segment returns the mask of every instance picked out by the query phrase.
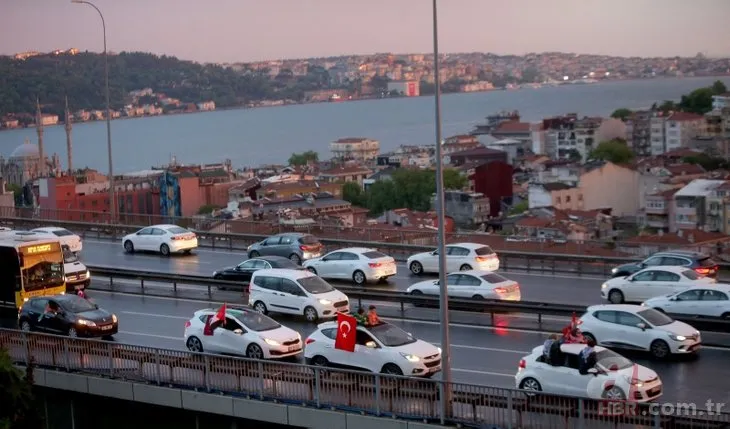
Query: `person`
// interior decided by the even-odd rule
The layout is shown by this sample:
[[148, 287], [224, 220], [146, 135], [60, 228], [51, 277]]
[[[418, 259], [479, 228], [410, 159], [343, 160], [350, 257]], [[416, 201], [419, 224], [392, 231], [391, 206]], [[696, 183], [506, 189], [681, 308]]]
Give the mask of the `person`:
[[367, 316], [367, 321], [369, 326], [376, 326], [380, 324], [380, 321], [378, 316], [376, 312], [376, 308], [374, 305], [370, 305], [369, 310]]
[[554, 366], [562, 364], [562, 355], [561, 346], [562, 342], [557, 334], [552, 334], [549, 338], [544, 344], [543, 354], [545, 362], [549, 364]]
[[360, 307], [357, 312], [355, 316], [356, 319], [359, 325], [366, 326], [368, 323], [368, 319], [366, 315], [364, 307]]
[[39, 323], [43, 318], [44, 316], [53, 317], [57, 315], [58, 311], [58, 307], [56, 303], [49, 301], [46, 305], [44, 311], [44, 313], [39, 316], [38, 321]]
[[84, 299], [88, 299], [88, 297], [85, 292], [84, 289], [79, 289], [77, 292], [77, 296]]
[[586, 347], [584, 347], [581, 351], [579, 356], [580, 358], [579, 372], [583, 375], [588, 374], [588, 369], [593, 368], [596, 364], [596, 354], [594, 348], [596, 344], [593, 339], [589, 339], [586, 343]]
[[553, 344], [557, 342], [558, 342], [559, 338], [557, 334], [551, 334], [545, 342], [544, 341], [543, 355], [545, 359], [549, 359], [551, 349]]

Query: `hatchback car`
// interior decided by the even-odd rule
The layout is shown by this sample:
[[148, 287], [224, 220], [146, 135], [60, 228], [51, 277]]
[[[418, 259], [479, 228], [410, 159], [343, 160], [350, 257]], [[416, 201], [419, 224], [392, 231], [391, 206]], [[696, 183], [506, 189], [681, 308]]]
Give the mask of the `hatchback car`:
[[[446, 252], [446, 271], [449, 272], [478, 269], [478, 270], [495, 271], [499, 269], [500, 262], [496, 253], [488, 246], [476, 243], [458, 243], [445, 246]], [[438, 273], [439, 269], [439, 259], [438, 250], [433, 250], [435, 251], [419, 253], [408, 258], [406, 265], [413, 274], [418, 275], [426, 273]]]
[[352, 280], [355, 284], [362, 285], [369, 281], [385, 281], [389, 278], [395, 276], [397, 272], [396, 262], [393, 258], [374, 249], [364, 248], [346, 248], [331, 252], [320, 258], [311, 259], [302, 263], [305, 268], [323, 278], [332, 279], [342, 279]]
[[337, 322], [328, 322], [319, 325], [316, 331], [311, 334], [305, 341], [305, 358], [307, 363], [318, 366], [328, 366], [353, 369], [395, 375], [402, 375], [422, 377], [430, 377], [441, 371], [441, 349], [429, 343], [417, 339], [397, 326], [387, 323], [369, 327], [360, 326], [356, 327], [356, 343], [354, 352], [339, 350], [334, 347], [337, 331]]
[[266, 239], [251, 245], [247, 248], [249, 258], [255, 258], [259, 256], [280, 256], [288, 258], [300, 265], [304, 260], [321, 257], [324, 247], [317, 238], [310, 234], [298, 233], [284, 233], [271, 236]]
[[205, 335], [206, 326], [210, 318], [217, 314], [217, 309], [207, 309], [196, 311], [191, 319], [185, 323], [185, 330], [184, 335], [187, 348], [192, 351], [239, 355], [254, 359], [279, 359], [295, 356], [303, 352], [303, 344], [299, 333], [258, 312], [248, 309], [227, 309], [225, 323], [213, 330], [212, 335]]
[[198, 247], [198, 240], [196, 234], [191, 231], [176, 225], [156, 225], [144, 228], [136, 232], [123, 237], [122, 242], [125, 252], [130, 253], [137, 251], [147, 251], [158, 252], [164, 256], [168, 256], [172, 253], [176, 253], [181, 252], [187, 254]]
[[40, 331], [49, 333], [67, 335], [71, 337], [108, 337], [114, 335], [118, 332], [118, 321], [117, 316], [76, 295], [70, 294], [45, 297], [34, 297], [25, 302], [18, 314], [18, 321], [20, 329], [24, 331]]
[[515, 378], [517, 389], [593, 399], [624, 400], [639, 402], [647, 402], [657, 400], [662, 394], [662, 382], [654, 371], [646, 367], [639, 365], [612, 351], [599, 346], [594, 347], [596, 355], [596, 365], [585, 374], [579, 373], [580, 359], [579, 355], [585, 344], [561, 344], [561, 358], [559, 362], [552, 364], [546, 362], [543, 353], [543, 346], [535, 347], [530, 354], [521, 358]]
[[[515, 301], [521, 301], [521, 293], [519, 284], [496, 273], [480, 270], [469, 270], [448, 274], [446, 278], [448, 297], [467, 299], [485, 299]], [[427, 280], [408, 287], [406, 291], [413, 295], [440, 295], [440, 286], [438, 280]]]
[[711, 285], [717, 281], [713, 278], [700, 276], [695, 271], [683, 266], [664, 266], [647, 268], [627, 277], [619, 277], [610, 279], [601, 285], [601, 297], [616, 305], [626, 302], [634, 302], [639, 303], [650, 298], [680, 291], [697, 285]]
[[621, 265], [612, 269], [611, 273], [612, 277], [623, 277], [628, 276], [648, 267], [665, 266], [683, 266], [691, 269], [703, 276], [716, 277], [719, 270], [719, 265], [710, 256], [696, 251], [676, 251], [658, 252], [641, 262]]

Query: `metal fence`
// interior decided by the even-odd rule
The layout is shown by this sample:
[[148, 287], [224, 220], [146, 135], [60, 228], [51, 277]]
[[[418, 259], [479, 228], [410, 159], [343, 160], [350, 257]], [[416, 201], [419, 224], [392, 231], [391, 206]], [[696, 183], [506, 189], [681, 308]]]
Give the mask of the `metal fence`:
[[[686, 406], [671, 408], [619, 402], [605, 402], [569, 397], [527, 393], [517, 390], [457, 383], [446, 385], [440, 381], [339, 370], [295, 364], [227, 357], [122, 344], [0, 329], [0, 347], [6, 348], [15, 363], [70, 372], [166, 386], [239, 396], [266, 401], [273, 401], [382, 416], [476, 427], [523, 428], [612, 428], [647, 427], [671, 429], [676, 428], [721, 428], [730, 424], [730, 415], [694, 409]], [[444, 391], [450, 391], [451, 401], [445, 415], [441, 412]]]

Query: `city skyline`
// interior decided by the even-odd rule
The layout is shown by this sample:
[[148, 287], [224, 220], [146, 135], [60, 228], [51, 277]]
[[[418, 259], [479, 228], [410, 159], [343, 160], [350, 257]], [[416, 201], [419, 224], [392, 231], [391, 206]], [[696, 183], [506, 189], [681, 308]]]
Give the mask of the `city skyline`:
[[[264, 4], [231, 0], [217, 0], [215, 9], [191, 0], [157, 0], [152, 4], [138, 0], [129, 0], [121, 4], [107, 0], [97, 0], [95, 4], [103, 11], [106, 20], [110, 51], [141, 51], [171, 55], [187, 60], [224, 63], [366, 54], [378, 52], [425, 53], [430, 51], [431, 15], [430, 3], [419, 0], [401, 0], [397, 3], [373, 0], [364, 5], [333, 0], [316, 0], [291, 3], [286, 0], [270, 0]], [[722, 0], [702, 0], [701, 5], [674, 0], [663, 2], [659, 9], [654, 2], [618, 0], [610, 4], [599, 1], [557, 0], [548, 5], [528, 0], [521, 0], [495, 6], [481, 0], [460, 0], [458, 6], [445, 2], [440, 3], [440, 36], [443, 52], [488, 52], [517, 55], [533, 52], [573, 52], [583, 54], [654, 57], [693, 56], [700, 52], [710, 56], [730, 56], [730, 29], [724, 22], [730, 14], [730, 2]], [[43, 7], [20, 0], [7, 0], [6, 13], [0, 16], [0, 27], [13, 36], [0, 38], [0, 54], [9, 55], [25, 51], [50, 51], [72, 47], [97, 52], [101, 51], [101, 25], [94, 11], [66, 1], [44, 2]], [[493, 21], [487, 17], [500, 15]], [[184, 10], [176, 14], [169, 10]]]

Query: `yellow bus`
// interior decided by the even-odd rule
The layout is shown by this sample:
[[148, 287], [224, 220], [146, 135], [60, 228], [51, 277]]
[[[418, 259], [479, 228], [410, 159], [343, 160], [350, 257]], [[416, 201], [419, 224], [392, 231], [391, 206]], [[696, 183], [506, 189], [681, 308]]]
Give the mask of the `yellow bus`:
[[36, 296], [46, 296], [62, 294], [66, 292], [64, 265], [64, 254], [59, 240], [52, 238], [45, 238], [31, 232], [13, 231], [2, 231], [0, 235], [0, 287], [0, 306], [20, 308], [28, 298]]

